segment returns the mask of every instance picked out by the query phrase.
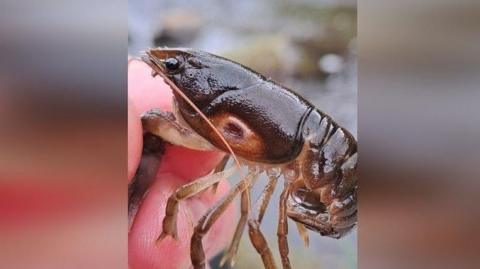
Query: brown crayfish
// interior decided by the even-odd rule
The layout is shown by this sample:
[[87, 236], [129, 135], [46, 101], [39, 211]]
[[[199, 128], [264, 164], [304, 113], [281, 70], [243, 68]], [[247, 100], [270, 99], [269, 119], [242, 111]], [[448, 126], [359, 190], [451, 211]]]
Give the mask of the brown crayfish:
[[[196, 226], [191, 239], [191, 260], [194, 268], [205, 268], [205, 256], [201, 240], [212, 225], [237, 195], [241, 195], [241, 216], [231, 243], [222, 261], [233, 262], [244, 227], [248, 224], [249, 236], [254, 247], [261, 256], [265, 269], [277, 268], [260, 226], [267, 206], [280, 176], [284, 177], [284, 187], [279, 200], [278, 243], [283, 268], [290, 268], [287, 236], [288, 230], [287, 217], [295, 221], [302, 238], [308, 243], [307, 229], [338, 239], [354, 227], [357, 221], [357, 142], [351, 134], [306, 100], [291, 90], [284, 87], [244, 66], [224, 58], [204, 52], [186, 49], [157, 48], [148, 50], [142, 58], [153, 70], [153, 74], [162, 76], [174, 91], [174, 113], [157, 110], [148, 111], [142, 118], [143, 127], [146, 132], [170, 143], [198, 150], [220, 150], [228, 154], [214, 172], [177, 189], [168, 200], [160, 240], [167, 236], [177, 237], [176, 216], [179, 202], [214, 186], [221, 180], [230, 176], [243, 164], [249, 168], [238, 184], [231, 188], [227, 195], [205, 213]], [[254, 209], [250, 212], [250, 189], [259, 174], [266, 172], [269, 180]], [[233, 157], [238, 166], [225, 168], [229, 157]]]

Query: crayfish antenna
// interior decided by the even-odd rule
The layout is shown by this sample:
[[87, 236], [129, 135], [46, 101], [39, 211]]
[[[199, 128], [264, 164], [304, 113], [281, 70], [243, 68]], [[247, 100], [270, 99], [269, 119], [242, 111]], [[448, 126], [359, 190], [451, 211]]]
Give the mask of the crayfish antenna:
[[239, 169], [240, 169], [241, 166], [239, 161], [236, 156], [233, 150], [224, 137], [213, 124], [199, 108], [175, 85], [173, 83], [169, 83], [172, 88], [201, 116], [217, 135], [218, 135], [221, 140], [225, 145], [235, 161]]

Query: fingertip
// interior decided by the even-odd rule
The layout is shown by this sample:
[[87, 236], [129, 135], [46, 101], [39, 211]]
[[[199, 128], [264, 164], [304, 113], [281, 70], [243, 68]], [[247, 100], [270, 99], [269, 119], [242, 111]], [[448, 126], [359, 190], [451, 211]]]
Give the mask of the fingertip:
[[172, 106], [171, 102], [172, 100], [172, 93], [169, 87], [160, 76], [152, 77], [150, 67], [140, 60], [132, 59], [128, 66], [128, 95], [137, 108], [139, 113], [140, 114], [153, 108], [159, 108], [163, 110], [171, 110]]

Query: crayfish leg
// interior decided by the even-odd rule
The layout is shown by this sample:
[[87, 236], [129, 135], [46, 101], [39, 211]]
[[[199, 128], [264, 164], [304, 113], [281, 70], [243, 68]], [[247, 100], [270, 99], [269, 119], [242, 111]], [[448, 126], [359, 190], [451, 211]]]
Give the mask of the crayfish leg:
[[253, 183], [256, 179], [259, 173], [258, 171], [250, 171], [244, 179], [243, 179], [233, 188], [220, 200], [204, 214], [195, 227], [194, 232], [191, 239], [190, 252], [192, 264], [194, 269], [205, 269], [206, 265], [205, 260], [205, 254], [203, 246], [202, 240], [205, 235], [222, 214], [228, 207], [236, 196], [249, 188]]
[[252, 244], [256, 250], [260, 255], [262, 259], [265, 269], [276, 269], [276, 266], [273, 257], [272, 253], [265, 238], [265, 237], [260, 229], [260, 225], [263, 219], [264, 214], [269, 203], [271, 197], [275, 189], [277, 183], [278, 177], [273, 176], [269, 176], [269, 181], [267, 185], [264, 189], [258, 201], [257, 202], [256, 211], [252, 214], [253, 218], [248, 220], [249, 230], [249, 234], [250, 240]]
[[184, 185], [180, 187], [168, 198], [166, 207], [165, 212], [165, 216], [162, 222], [162, 232], [157, 239], [157, 243], [164, 239], [165, 237], [169, 235], [176, 239], [178, 238], [176, 221], [178, 212], [178, 203], [183, 200], [191, 197], [201, 192], [216, 183], [223, 179], [230, 177], [237, 169], [237, 167], [233, 167], [223, 171], [202, 177], [194, 181]]

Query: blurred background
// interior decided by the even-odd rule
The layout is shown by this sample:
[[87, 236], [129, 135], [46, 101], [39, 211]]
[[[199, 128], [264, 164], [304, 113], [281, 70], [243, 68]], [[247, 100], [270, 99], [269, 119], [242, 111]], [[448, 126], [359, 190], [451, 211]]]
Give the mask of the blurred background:
[[[357, 128], [356, 1], [313, 1], [309, 0], [291, 1], [258, 1], [252, 0], [238, 1], [230, 0], [224, 1], [210, 0], [204, 1], [141, 0], [129, 2], [129, 53], [134, 56], [151, 47], [187, 47], [208, 51], [240, 62], [298, 92], [319, 108], [333, 117], [342, 125], [355, 134]], [[341, 240], [330, 239], [310, 232], [310, 247], [306, 249], [296, 230], [294, 222], [290, 221], [290, 258], [294, 268], [357, 268], [357, 232], [353, 231]], [[281, 188], [277, 189], [262, 226], [273, 252], [277, 259], [277, 264], [281, 264], [278, 253], [276, 229], [277, 225], [277, 203]], [[260, 258], [249, 241], [248, 235], [244, 234], [235, 268], [258, 268], [263, 266]], [[256, 199], [267, 181], [266, 175], [254, 188], [252, 198]], [[211, 261], [212, 268], [218, 268], [219, 256]]]
[[[304, 52], [296, 32], [327, 27], [332, 16], [317, 15], [321, 22], [304, 23], [311, 14], [320, 10], [355, 9], [354, 3], [337, 1], [288, 1], [308, 6], [307, 11], [295, 11], [291, 6], [278, 15], [269, 16], [288, 6], [284, 0], [273, 6], [269, 1], [231, 3], [223, 0], [209, 7], [216, 17], [203, 15], [205, 7], [192, 5], [197, 13], [204, 24], [193, 40], [176, 41], [162, 33], [162, 19], [151, 19], [168, 15], [158, 4], [149, 6], [143, 1], [23, 1], [3, 0], [0, 7], [0, 268], [127, 268], [127, 231], [126, 137], [127, 53], [135, 55], [147, 46], [185, 44], [223, 54], [231, 53], [265, 31], [293, 49], [281, 56], [291, 58], [271, 75], [286, 85], [300, 91], [352, 131], [356, 130], [355, 101], [347, 101], [355, 96], [355, 79], [347, 79], [355, 71], [355, 42], [358, 47], [359, 128], [361, 181], [358, 239], [358, 267], [371, 269], [400, 268], [478, 268], [479, 260], [479, 163], [480, 111], [479, 107], [480, 63], [480, 2], [475, 0], [381, 1], [359, 0], [358, 37], [354, 43], [355, 30], [347, 39], [345, 52], [320, 52], [312, 45], [314, 67], [324, 55], [333, 54], [328, 59], [310, 74], [295, 66], [298, 58], [287, 55]], [[293, 230], [289, 238], [299, 246], [294, 262], [300, 268], [312, 266], [311, 256], [320, 257], [312, 262], [317, 268], [352, 268], [356, 262], [355, 232], [342, 242], [312, 236], [315, 246], [305, 250]], [[218, 30], [246, 17], [244, 25], [265, 18], [265, 22], [239, 31]], [[203, 29], [216, 29], [218, 39], [238, 40], [218, 44], [223, 41], [201, 41]], [[241, 266], [259, 262], [257, 257], [243, 257], [252, 250], [243, 239]], [[273, 55], [263, 58], [270, 68], [254, 67], [265, 73], [269, 73]], [[175, 5], [166, 3], [168, 8], [179, 9], [182, 2], [176, 0]], [[293, 28], [287, 38], [281, 37], [288, 27]], [[344, 101], [329, 102], [327, 95]], [[220, 6], [224, 7], [229, 16], [222, 16]], [[270, 207], [268, 220], [276, 218]], [[145, 23], [145, 28], [133, 25]], [[266, 53], [278, 50], [265, 49]]]
[[359, 227], [359, 268], [479, 268], [479, 237], [478, 230], [480, 218], [478, 202], [480, 186], [480, 106], [480, 1], [450, 1], [446, 0], [424, 1], [360, 1], [359, 14], [359, 127], [358, 131], [360, 164]]
[[126, 174], [127, 130], [127, 3], [116, 1], [16, 1], [7, 0], [0, 3], [0, 257], [0, 268], [127, 268], [127, 183]]

